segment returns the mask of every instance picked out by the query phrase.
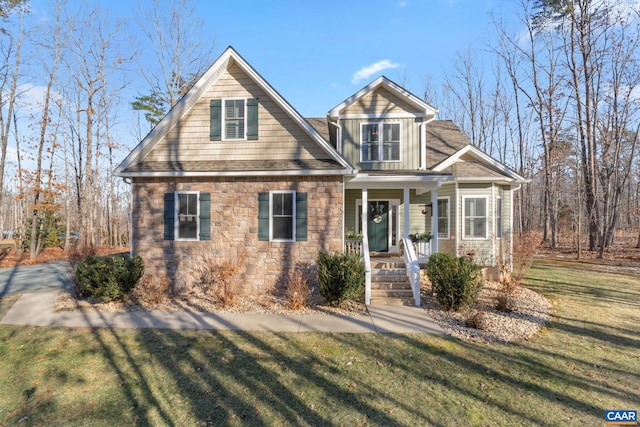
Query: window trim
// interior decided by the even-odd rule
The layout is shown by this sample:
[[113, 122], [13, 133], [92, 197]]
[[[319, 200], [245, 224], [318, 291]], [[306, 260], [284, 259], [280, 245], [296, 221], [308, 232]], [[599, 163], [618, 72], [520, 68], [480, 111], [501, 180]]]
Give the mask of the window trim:
[[[360, 145], [359, 149], [360, 153], [360, 163], [398, 163], [402, 161], [402, 151], [403, 131], [402, 122], [396, 121], [366, 121], [364, 122], [360, 122]], [[384, 125], [395, 125], [399, 127], [398, 153], [399, 155], [397, 160], [379, 160], [383, 157], [384, 151], [384, 141], [382, 138], [384, 134]], [[367, 125], [378, 125], [379, 138], [378, 139], [378, 160], [365, 160], [364, 157], [363, 147], [365, 143], [364, 140], [364, 133], [363, 128]]]
[[[243, 141], [247, 140], [247, 122], [248, 124], [247, 98], [237, 97], [231, 98], [222, 98], [221, 113], [221, 139], [224, 141]], [[244, 125], [242, 138], [227, 138], [226, 125], [227, 120], [226, 113], [226, 101], [243, 101], [244, 105], [244, 115], [243, 119]]]
[[[488, 203], [489, 197], [485, 195], [469, 195], [465, 196], [462, 196], [462, 240], [488, 240], [489, 222], [490, 215], [489, 214], [489, 207]], [[466, 199], [484, 199], [485, 203], [484, 230], [485, 231], [484, 236], [481, 237], [467, 236], [466, 223], [467, 216], [466, 207]], [[480, 217], [472, 217], [475, 218], [482, 218]]]
[[[174, 241], [200, 241], [200, 191], [175, 191], [174, 194]], [[196, 194], [196, 207], [197, 211], [195, 217], [196, 215], [196, 237], [192, 238], [180, 237], [179, 230], [180, 217], [179, 208], [180, 210], [179, 201], [179, 194]]]
[[[296, 242], [296, 232], [297, 230], [296, 225], [297, 205], [296, 196], [297, 192], [294, 190], [274, 190], [269, 192], [269, 241], [274, 242]], [[292, 234], [292, 238], [288, 239], [274, 238], [273, 233], [274, 232], [273, 221], [274, 216], [273, 211], [275, 205], [273, 201], [273, 196], [277, 194], [292, 194]]]
[[[447, 223], [447, 228], [446, 235], [443, 233], [438, 232], [438, 239], [450, 239], [451, 237], [451, 205], [450, 196], [445, 196], [441, 197], [438, 197], [438, 203], [442, 200], [446, 200], [447, 202], [447, 217], [446, 215]], [[441, 218], [438, 214], [438, 221]], [[438, 208], [436, 208], [436, 213], [438, 213], [438, 212]]]

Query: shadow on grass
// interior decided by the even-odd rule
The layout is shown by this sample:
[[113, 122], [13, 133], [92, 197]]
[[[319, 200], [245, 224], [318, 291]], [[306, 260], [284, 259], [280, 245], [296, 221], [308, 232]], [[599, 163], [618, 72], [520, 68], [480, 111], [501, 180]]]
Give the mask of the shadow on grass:
[[[101, 408], [105, 420], [111, 412], [127, 410], [120, 420], [129, 425], [409, 425], [591, 425], [600, 421], [611, 403], [628, 404], [640, 401], [640, 394], [634, 386], [640, 379], [640, 373], [634, 369], [638, 345], [638, 324], [613, 321], [610, 325], [589, 318], [590, 295], [559, 284], [546, 285], [536, 276], [536, 287], [549, 293], [563, 304], [570, 299], [578, 301], [574, 307], [561, 305], [547, 331], [534, 340], [512, 344], [482, 344], [464, 343], [452, 338], [423, 335], [240, 332], [195, 330], [186, 331], [157, 329], [128, 330], [103, 328], [87, 330], [85, 351], [99, 353], [109, 372], [119, 383], [113, 396], [105, 396]], [[24, 416], [37, 411], [60, 411], [56, 396], [38, 395], [40, 386], [25, 382], [20, 384], [25, 410], [18, 415]], [[633, 300], [609, 303], [611, 312], [635, 310]], [[73, 382], [72, 372], [59, 372], [58, 384]], [[602, 285], [605, 299], [616, 292], [615, 285]], [[637, 296], [640, 287], [631, 285], [625, 291]], [[44, 342], [39, 346], [46, 349], [51, 344]]]

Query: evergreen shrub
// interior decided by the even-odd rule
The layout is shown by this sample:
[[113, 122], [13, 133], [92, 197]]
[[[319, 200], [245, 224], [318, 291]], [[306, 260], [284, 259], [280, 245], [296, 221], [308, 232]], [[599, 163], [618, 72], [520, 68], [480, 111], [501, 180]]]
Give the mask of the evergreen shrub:
[[320, 252], [318, 259], [318, 270], [319, 290], [321, 294], [327, 301], [330, 305], [341, 305], [346, 301], [351, 300], [355, 300], [361, 297], [364, 291], [365, 281], [365, 272], [364, 265], [359, 254], [347, 254], [339, 252], [330, 253]]
[[90, 256], [83, 259], [78, 263], [76, 273], [76, 291], [79, 296], [85, 297], [92, 296], [102, 302], [108, 302], [122, 299], [135, 285], [142, 276], [144, 271], [144, 267], [142, 259], [138, 256], [131, 258], [127, 256], [118, 255], [114, 256]]
[[432, 285], [436, 297], [446, 310], [459, 310], [472, 304], [476, 301], [483, 284], [480, 267], [467, 257], [461, 257], [457, 258], [445, 253], [435, 253], [430, 258], [427, 267], [427, 274]]

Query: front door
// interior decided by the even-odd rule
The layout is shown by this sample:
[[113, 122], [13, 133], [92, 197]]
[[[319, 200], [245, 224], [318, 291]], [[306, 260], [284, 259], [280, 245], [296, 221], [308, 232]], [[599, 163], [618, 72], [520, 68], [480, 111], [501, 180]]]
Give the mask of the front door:
[[389, 248], [389, 201], [373, 201], [368, 203], [368, 238], [370, 251], [375, 252], [388, 252]]

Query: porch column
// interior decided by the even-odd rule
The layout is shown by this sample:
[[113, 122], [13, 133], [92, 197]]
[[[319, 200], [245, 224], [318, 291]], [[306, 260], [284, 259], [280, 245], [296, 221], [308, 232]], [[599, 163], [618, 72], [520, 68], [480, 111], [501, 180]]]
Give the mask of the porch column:
[[361, 205], [362, 210], [360, 214], [362, 219], [361, 221], [362, 227], [362, 232], [363, 236], [368, 236], [368, 220], [367, 216], [368, 208], [368, 189], [363, 187], [362, 192], [362, 207]]
[[438, 252], [438, 191], [439, 185], [437, 185], [431, 190], [432, 216], [432, 227], [431, 225], [432, 233], [432, 238], [431, 242], [432, 246], [431, 249], [431, 253], [434, 254]]
[[403, 238], [408, 237], [410, 229], [410, 190], [408, 187], [404, 187], [403, 199], [404, 201], [404, 217]]

